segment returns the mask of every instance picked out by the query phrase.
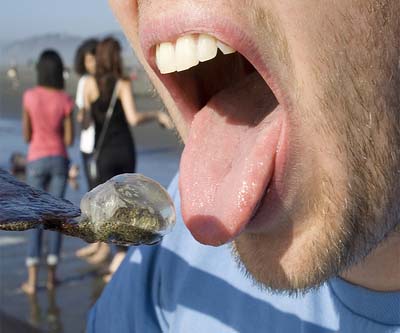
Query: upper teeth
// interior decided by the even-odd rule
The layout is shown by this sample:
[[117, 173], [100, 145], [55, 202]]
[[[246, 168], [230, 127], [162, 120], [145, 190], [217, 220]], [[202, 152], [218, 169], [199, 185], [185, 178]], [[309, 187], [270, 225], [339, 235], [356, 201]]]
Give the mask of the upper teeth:
[[205, 34], [190, 34], [178, 38], [175, 43], [165, 42], [158, 44], [156, 48], [156, 63], [158, 68], [162, 74], [171, 73], [177, 71], [184, 71], [199, 64], [199, 62], [204, 62], [212, 59], [216, 57], [219, 48], [223, 54], [228, 54], [236, 52], [233, 48], [216, 39], [212, 36]]

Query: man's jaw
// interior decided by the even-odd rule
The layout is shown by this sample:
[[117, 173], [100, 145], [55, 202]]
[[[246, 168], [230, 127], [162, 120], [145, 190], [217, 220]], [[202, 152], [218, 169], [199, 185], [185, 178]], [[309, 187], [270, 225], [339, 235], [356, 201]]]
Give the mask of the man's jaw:
[[[268, 202], [267, 190], [273, 179], [281, 177], [284, 161], [286, 116], [284, 98], [276, 77], [272, 77], [267, 64], [263, 61], [255, 41], [238, 26], [217, 16], [202, 15], [198, 11], [187, 16], [178, 11], [174, 17], [163, 17], [154, 22], [141, 16], [139, 28], [143, 52], [148, 62], [172, 97], [189, 131], [180, 167], [180, 188], [182, 200], [182, 212], [185, 223], [196, 239], [205, 244], [220, 245], [238, 236], [262, 210], [264, 219], [272, 202]], [[194, 53], [202, 35], [214, 41], [220, 50], [214, 58], [209, 46], [203, 55], [196, 54], [205, 61], [198, 63]], [[182, 52], [181, 40], [186, 40]]]

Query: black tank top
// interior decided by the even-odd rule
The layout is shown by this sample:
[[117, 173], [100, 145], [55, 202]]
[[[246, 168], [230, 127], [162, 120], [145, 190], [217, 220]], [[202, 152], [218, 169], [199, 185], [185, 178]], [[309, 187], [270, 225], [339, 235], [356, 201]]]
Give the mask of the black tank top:
[[[102, 148], [102, 150], [109, 148], [116, 148], [116, 146], [121, 148], [134, 149], [134, 143], [124, 111], [120, 99], [118, 98], [115, 104], [114, 110], [109, 123], [105, 136]], [[91, 104], [91, 110], [95, 125], [95, 145], [96, 147], [104, 124], [106, 113], [110, 103], [111, 97], [106, 100], [99, 98]]]

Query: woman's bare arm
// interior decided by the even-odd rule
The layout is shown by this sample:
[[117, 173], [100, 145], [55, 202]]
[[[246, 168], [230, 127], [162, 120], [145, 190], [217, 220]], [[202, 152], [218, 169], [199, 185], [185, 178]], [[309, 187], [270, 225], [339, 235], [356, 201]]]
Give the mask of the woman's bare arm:
[[171, 128], [171, 122], [166, 114], [160, 111], [149, 111], [141, 113], [137, 111], [135, 104], [130, 81], [125, 80], [117, 81], [119, 85], [118, 90], [118, 95], [121, 100], [124, 112], [129, 125], [133, 126], [137, 126], [148, 122], [155, 121], [168, 128]]
[[72, 116], [72, 112], [67, 116], [65, 117], [64, 122], [64, 144], [67, 146], [71, 146], [73, 145], [74, 137], [74, 129]]
[[32, 131], [30, 117], [27, 109], [25, 107], [23, 110], [23, 117], [22, 121], [23, 125], [23, 135], [26, 142], [28, 143], [31, 141], [32, 135]]
[[96, 100], [99, 96], [99, 93], [96, 82], [94, 78], [94, 77], [91, 76], [86, 79], [84, 87], [83, 95], [84, 99], [84, 107], [82, 111], [85, 112], [89, 112], [90, 114], [91, 103]]
[[77, 113], [76, 118], [77, 123], [81, 125], [81, 127], [83, 122], [84, 116], [84, 110], [83, 108], [79, 108]]
[[90, 126], [92, 119], [90, 112], [91, 112], [91, 103], [98, 98], [98, 94], [99, 94], [97, 86], [94, 77], [90, 76], [85, 81], [83, 89], [83, 103], [84, 101], [83, 107], [78, 112], [78, 121], [83, 129], [87, 129]]
[[[118, 80], [118, 95], [121, 101], [126, 118], [130, 126], [136, 126], [143, 122], [143, 117], [139, 113], [136, 108], [131, 88], [131, 82], [124, 80]], [[155, 115], [151, 115], [148, 120], [154, 120], [156, 119]]]

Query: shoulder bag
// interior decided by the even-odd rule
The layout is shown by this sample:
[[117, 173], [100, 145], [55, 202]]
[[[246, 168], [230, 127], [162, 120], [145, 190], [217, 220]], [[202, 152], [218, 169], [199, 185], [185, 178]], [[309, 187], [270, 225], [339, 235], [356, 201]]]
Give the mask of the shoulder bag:
[[98, 158], [102, 148], [107, 130], [114, 110], [117, 98], [117, 90], [118, 80], [115, 85], [109, 106], [107, 110], [104, 123], [96, 146], [91, 156], [88, 161], [88, 166], [89, 176], [93, 182], [97, 182], [99, 176], [98, 165]]

